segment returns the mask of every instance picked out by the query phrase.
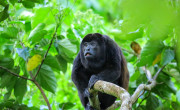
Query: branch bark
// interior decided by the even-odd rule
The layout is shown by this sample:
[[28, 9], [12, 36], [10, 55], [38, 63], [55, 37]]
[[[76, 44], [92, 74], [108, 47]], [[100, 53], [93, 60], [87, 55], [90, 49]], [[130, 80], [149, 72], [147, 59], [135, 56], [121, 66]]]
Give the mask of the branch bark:
[[8, 69], [2, 66], [0, 66], [0, 68], [6, 71], [11, 74], [20, 78], [32, 81], [34, 80], [28, 78], [24, 76], [20, 76], [19, 74], [15, 73]]
[[55, 33], [54, 33], [48, 48], [44, 56], [43, 60], [42, 60], [40, 65], [34, 77], [33, 76], [33, 80], [36, 79], [37, 76], [40, 70], [42, 65], [44, 62], [45, 58], [46, 58], [48, 53], [50, 49], [52, 44], [57, 32], [57, 30], [59, 26], [58, 24], [56, 27]]
[[103, 93], [105, 93], [116, 97], [120, 99], [122, 102], [120, 110], [130, 110], [132, 109], [132, 105], [130, 101], [130, 95], [125, 89], [118, 86], [112, 83], [104, 81], [99, 80], [99, 81], [96, 82], [93, 88], [94, 90], [99, 91]]
[[[141, 91], [145, 90], [149, 90], [149, 91], [154, 87], [156, 86], [156, 80], [159, 74], [163, 69], [166, 66], [162, 66], [164, 67], [160, 68], [154, 76], [153, 79], [150, 72], [151, 71], [146, 70], [146, 68], [143, 69], [147, 72], [145, 72], [150, 84], [140, 84], [135, 91], [131, 97], [130, 94], [123, 88], [116, 85], [112, 83], [100, 80], [95, 83], [93, 89], [93, 90], [108, 94], [116, 97], [120, 99], [120, 101], [117, 101], [112, 105], [105, 110], [113, 110], [121, 105], [120, 110], [131, 110], [132, 108], [132, 104], [134, 104], [137, 100], [138, 99], [141, 92]], [[94, 100], [90, 99], [88, 100], [92, 100], [91, 101], [94, 108], [94, 104], [96, 106], [98, 105], [92, 102]], [[99, 110], [101, 109], [96, 109]], [[97, 96], [97, 93], [96, 94]]]

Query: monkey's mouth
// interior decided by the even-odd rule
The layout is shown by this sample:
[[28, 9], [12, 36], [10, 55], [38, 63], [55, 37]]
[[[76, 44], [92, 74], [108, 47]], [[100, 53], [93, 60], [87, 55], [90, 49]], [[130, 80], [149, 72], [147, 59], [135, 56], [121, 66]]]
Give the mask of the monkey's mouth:
[[88, 52], [84, 55], [86, 56], [90, 56], [92, 54]]

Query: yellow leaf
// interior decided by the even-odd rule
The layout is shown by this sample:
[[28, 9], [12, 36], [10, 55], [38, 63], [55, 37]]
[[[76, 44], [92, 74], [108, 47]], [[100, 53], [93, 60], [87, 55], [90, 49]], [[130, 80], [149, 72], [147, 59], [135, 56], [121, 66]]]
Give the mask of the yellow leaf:
[[161, 58], [161, 54], [162, 53], [158, 54], [153, 62], [153, 65], [158, 64], [156, 63], [160, 62]]
[[39, 55], [35, 55], [29, 59], [27, 65], [27, 70], [30, 71], [34, 69], [39, 65], [42, 60], [42, 57]]

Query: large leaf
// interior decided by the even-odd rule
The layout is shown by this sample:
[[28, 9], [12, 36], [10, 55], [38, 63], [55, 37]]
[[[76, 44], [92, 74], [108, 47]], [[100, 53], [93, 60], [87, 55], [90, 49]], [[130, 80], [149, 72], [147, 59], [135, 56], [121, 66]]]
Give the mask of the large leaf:
[[14, 90], [14, 94], [19, 103], [22, 103], [22, 100], [27, 90], [27, 80], [20, 78], [18, 78], [15, 85]]
[[50, 24], [54, 24], [55, 22], [54, 15], [52, 13], [52, 9], [49, 7], [42, 7], [38, 9], [35, 11], [35, 14], [33, 18], [32, 19], [32, 28], [34, 28], [40, 23], [44, 23], [48, 25]]
[[166, 65], [172, 61], [174, 59], [175, 55], [174, 51], [169, 48], [165, 48], [162, 53], [161, 59], [161, 63], [159, 63], [163, 66]]
[[56, 72], [60, 71], [60, 65], [56, 57], [54, 56], [48, 55], [45, 60], [44, 63], [45, 64], [51, 67], [52, 69], [58, 71]]
[[77, 50], [77, 46], [73, 44], [67, 39], [64, 39], [58, 42], [58, 43], [60, 47], [67, 56], [71, 57], [76, 54]]
[[52, 70], [49, 66], [45, 65], [44, 64], [41, 68], [37, 78], [38, 83], [46, 90], [51, 92], [54, 93], [55, 93], [57, 85], [56, 82], [56, 78], [53, 71]]
[[64, 73], [66, 72], [67, 68], [67, 62], [61, 55], [57, 55], [56, 57], [58, 61], [60, 66], [60, 70]]
[[141, 57], [140, 62], [136, 65], [141, 66], [143, 66], [147, 64], [148, 65], [152, 65], [152, 63], [154, 60], [156, 56], [157, 55], [161, 52], [164, 47], [164, 45], [162, 41], [157, 41], [159, 40], [155, 41], [148, 41], [144, 47], [143, 48], [142, 52], [141, 53]]
[[37, 27], [32, 30], [29, 36], [29, 39], [30, 43], [34, 44], [35, 43], [40, 41], [44, 36], [45, 34], [46, 36], [47, 32], [46, 30], [43, 30], [45, 26], [45, 24], [43, 23], [41, 23], [37, 25]]

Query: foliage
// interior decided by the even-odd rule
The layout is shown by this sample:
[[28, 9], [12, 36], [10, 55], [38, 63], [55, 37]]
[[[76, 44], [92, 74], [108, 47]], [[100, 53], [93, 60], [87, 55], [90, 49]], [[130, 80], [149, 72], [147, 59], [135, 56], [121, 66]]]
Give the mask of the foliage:
[[[144, 95], [141, 96], [133, 106], [133, 108], [152, 110], [157, 109], [172, 109], [177, 110], [180, 106], [180, 33], [180, 21], [180, 1], [178, 0], [120, 0], [98, 0], [71, 0], [67, 1], [59, 0], [1, 0], [0, 3], [0, 92], [0, 109], [4, 109], [8, 108], [13, 109], [33, 110], [44, 109], [48, 109], [46, 103], [37, 87], [29, 80], [24, 79], [11, 74], [10, 71], [15, 73], [20, 76], [28, 78], [32, 78], [30, 73], [35, 76], [42, 60], [45, 59], [36, 79], [38, 83], [45, 91], [53, 110], [56, 109], [81, 109], [83, 108], [79, 100], [77, 91], [70, 78], [73, 60], [79, 51], [79, 46], [82, 39], [86, 34], [97, 32], [108, 35], [117, 42], [119, 46], [123, 49], [123, 52], [128, 62], [128, 68], [130, 72], [130, 81], [129, 92], [132, 94], [138, 85], [142, 83], [147, 83], [147, 78], [141, 66], [145, 66], [153, 74], [157, 72], [160, 67], [167, 65], [160, 74], [157, 79], [158, 85], [151, 91], [146, 91]], [[142, 49], [140, 56], [136, 56], [130, 46], [133, 41], [138, 43]], [[52, 39], [53, 41], [46, 58], [44, 59], [45, 54], [46, 54]], [[1, 66], [9, 70], [2, 69]], [[55, 38], [52, 37], [56, 34]]]

